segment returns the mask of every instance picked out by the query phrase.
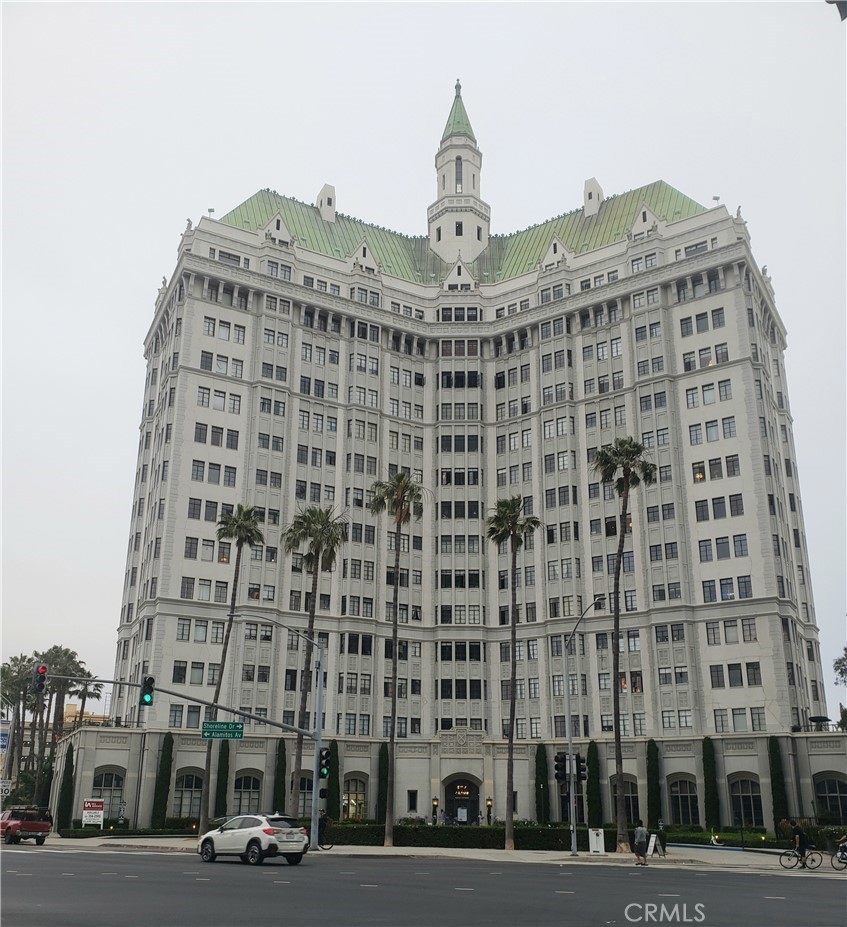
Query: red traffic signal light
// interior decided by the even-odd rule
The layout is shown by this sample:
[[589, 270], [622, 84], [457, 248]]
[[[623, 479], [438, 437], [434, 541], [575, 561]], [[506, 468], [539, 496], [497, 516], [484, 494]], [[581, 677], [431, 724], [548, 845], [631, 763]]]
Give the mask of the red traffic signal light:
[[31, 692], [37, 694], [43, 694], [47, 687], [49, 667], [47, 663], [39, 662], [34, 665], [31, 687]]
[[563, 753], [557, 753], [554, 758], [555, 777], [557, 782], [564, 782], [567, 778], [567, 754]]

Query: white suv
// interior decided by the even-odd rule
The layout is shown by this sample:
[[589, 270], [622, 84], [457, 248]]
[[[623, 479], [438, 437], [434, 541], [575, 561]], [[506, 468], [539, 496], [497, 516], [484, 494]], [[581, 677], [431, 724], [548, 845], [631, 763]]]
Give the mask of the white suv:
[[237, 855], [244, 862], [251, 865], [260, 865], [266, 857], [283, 856], [290, 865], [298, 865], [309, 848], [309, 833], [293, 819], [275, 814], [255, 814], [229, 818], [223, 824], [198, 838], [198, 852], [204, 862], [214, 862], [218, 855]]

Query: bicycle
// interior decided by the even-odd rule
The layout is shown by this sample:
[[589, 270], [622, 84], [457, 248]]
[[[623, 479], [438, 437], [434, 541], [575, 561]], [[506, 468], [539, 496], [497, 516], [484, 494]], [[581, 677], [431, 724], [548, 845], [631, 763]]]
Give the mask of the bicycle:
[[318, 843], [318, 848], [321, 850], [331, 850], [334, 846], [334, 842], [330, 841], [329, 836], [331, 829], [329, 825], [322, 829], [319, 828]]
[[[779, 860], [782, 867], [786, 869], [794, 869], [801, 861], [801, 856], [798, 850], [792, 848], [785, 851], [780, 855]], [[822, 864], [822, 854], [813, 847], [808, 847], [805, 857], [805, 868], [812, 870], [816, 869]]]
[[832, 868], [840, 871], [847, 868], [847, 846], [841, 845], [831, 855], [831, 864]]

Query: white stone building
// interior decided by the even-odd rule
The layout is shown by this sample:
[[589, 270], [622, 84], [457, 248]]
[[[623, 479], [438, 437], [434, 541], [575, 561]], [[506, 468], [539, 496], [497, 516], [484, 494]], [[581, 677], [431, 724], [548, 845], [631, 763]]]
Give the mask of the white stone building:
[[[402, 547], [397, 816], [430, 814], [431, 803], [474, 819], [490, 795], [496, 816], [505, 814], [503, 719], [508, 717], [509, 557], [485, 539], [485, 520], [499, 497], [518, 494], [544, 525], [520, 556], [516, 785], [518, 817], [535, 817], [535, 753], [539, 742], [551, 758], [566, 738], [565, 685], [570, 685], [578, 750], [596, 740], [604, 774], [612, 773], [611, 609], [589, 612], [570, 658], [561, 652], [576, 619], [596, 595], [611, 592], [619, 508], [612, 486], [600, 484], [591, 464], [598, 447], [631, 434], [648, 448], [659, 479], [633, 496], [622, 578], [621, 704], [628, 802], [635, 817], [646, 808], [646, 741], [659, 742], [665, 820], [703, 822], [702, 736], [716, 743], [722, 820], [771, 824], [767, 738], [779, 736], [793, 812], [810, 816], [825, 805], [847, 816], [847, 753], [844, 736], [810, 732], [827, 712], [784, 362], [786, 336], [768, 274], [753, 259], [746, 220], [721, 205], [707, 209], [661, 181], [608, 198], [595, 178], [586, 181], [580, 206], [523, 231], [493, 236], [482, 192], [482, 159], [458, 86], [435, 162], [435, 196], [422, 237], [409, 237], [341, 214], [335, 188], [325, 184], [313, 206], [264, 189], [219, 219], [204, 218], [182, 231], [173, 275], [162, 283], [145, 346], [147, 365], [114, 678], [136, 682], [146, 672], [187, 699], [158, 694], [152, 709], [138, 709], [136, 688], [123, 688], [111, 703], [115, 729], [77, 732], [80, 801], [96, 788], [120, 792], [132, 819], [147, 823], [162, 732], [177, 738], [170, 810], [176, 816], [196, 811], [203, 766], [202, 707], [189, 701], [214, 691], [233, 573], [231, 547], [216, 540], [216, 520], [240, 502], [260, 509], [266, 544], [245, 554], [222, 698], [226, 705], [294, 724], [303, 651], [279, 624], [305, 628], [310, 577], [283, 550], [279, 534], [303, 505], [333, 505], [350, 516], [350, 535], [334, 573], [321, 576], [316, 623], [328, 647], [324, 736], [339, 743], [345, 804], [351, 814], [374, 815], [378, 752], [388, 718], [393, 554], [390, 524], [366, 511], [372, 481], [408, 468], [427, 488], [423, 519], [411, 525]], [[277, 731], [249, 721], [230, 763], [231, 811], [267, 806], [271, 799]], [[612, 817], [611, 783], [603, 781], [604, 820]], [[567, 811], [556, 795], [553, 819]]]

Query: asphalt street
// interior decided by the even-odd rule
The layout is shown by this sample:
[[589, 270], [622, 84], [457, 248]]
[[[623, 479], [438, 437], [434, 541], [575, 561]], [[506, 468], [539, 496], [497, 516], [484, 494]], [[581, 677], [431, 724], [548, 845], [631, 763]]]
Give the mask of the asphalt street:
[[728, 871], [706, 866], [695, 869], [660, 869], [656, 867], [539, 865], [451, 859], [348, 857], [331, 852], [310, 854], [299, 867], [273, 860], [252, 868], [235, 859], [205, 864], [192, 854], [104, 849], [56, 850], [25, 846], [1, 849], [3, 927], [226, 927], [266, 921], [290, 927], [496, 927], [564, 925], [702, 924], [708, 927], [842, 927], [845, 921], [846, 875], [822, 871], [797, 873]]

